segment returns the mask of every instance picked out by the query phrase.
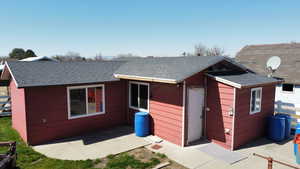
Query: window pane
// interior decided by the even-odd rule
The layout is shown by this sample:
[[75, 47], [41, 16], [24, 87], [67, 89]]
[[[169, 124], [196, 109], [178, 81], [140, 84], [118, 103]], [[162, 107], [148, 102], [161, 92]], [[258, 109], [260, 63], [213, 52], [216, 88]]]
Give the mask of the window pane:
[[136, 84], [130, 84], [131, 90], [130, 89], [131, 93], [131, 99], [130, 97], [131, 101], [131, 106], [136, 107], [138, 107], [138, 85]]
[[102, 87], [97, 87], [96, 90], [96, 112], [104, 112], [104, 106], [103, 93], [104, 95], [103, 91], [104, 92]]
[[84, 89], [71, 89], [70, 92], [70, 102], [71, 116], [83, 115], [86, 114], [86, 90]]
[[250, 104], [251, 108], [251, 112], [254, 112], [255, 108], [256, 94], [256, 93], [257, 92], [253, 91], [251, 93], [251, 106]]
[[260, 105], [261, 101], [261, 90], [256, 90], [256, 111], [259, 111], [260, 109], [261, 103]]
[[103, 92], [102, 87], [98, 87], [96, 88], [88, 88], [88, 113], [104, 112], [103, 111]]
[[294, 85], [292, 84], [282, 84], [282, 91], [284, 91], [293, 92], [294, 88]]
[[148, 86], [144, 85], [140, 85], [140, 108], [147, 109], [148, 109]]

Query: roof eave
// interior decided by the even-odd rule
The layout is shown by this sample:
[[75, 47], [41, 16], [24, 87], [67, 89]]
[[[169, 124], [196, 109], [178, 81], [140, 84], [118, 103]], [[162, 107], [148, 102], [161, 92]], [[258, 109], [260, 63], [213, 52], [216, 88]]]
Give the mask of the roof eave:
[[139, 76], [133, 75], [116, 74], [115, 75], [114, 73], [114, 77], [117, 78], [121, 79], [134, 80], [144, 81], [153, 82], [167, 83], [172, 84], [177, 84], [178, 82], [177, 80], [173, 79], [160, 78], [150, 77]]
[[211, 78], [217, 81], [231, 86], [237, 88], [241, 89], [243, 86], [240, 84], [227, 80], [219, 77], [213, 76], [209, 74], [205, 73], [207, 74], [204, 74]]
[[18, 83], [11, 70], [8, 63], [7, 62], [6, 60], [5, 65], [1, 73], [0, 78], [1, 79], [2, 79], [5, 72], [4, 72], [6, 68], [7, 68], [7, 69], [15, 84], [17, 88], [21, 88], [20, 87]]
[[237, 83], [224, 79], [220, 77], [209, 75], [211, 74], [205, 74], [208, 76], [219, 82], [223, 83], [236, 88], [240, 89], [244, 88], [248, 88], [256, 86], [263, 85], [278, 84], [283, 82], [283, 80], [280, 80], [272, 82], [259, 83], [255, 84], [248, 85], [244, 85]]
[[278, 80], [280, 81], [271, 82], [263, 83], [259, 83], [251, 85], [246, 85], [241, 87], [244, 88], [249, 88], [261, 85], [265, 85], [263, 86], [268, 85], [275, 84], [279, 84], [283, 82], [282, 80]]

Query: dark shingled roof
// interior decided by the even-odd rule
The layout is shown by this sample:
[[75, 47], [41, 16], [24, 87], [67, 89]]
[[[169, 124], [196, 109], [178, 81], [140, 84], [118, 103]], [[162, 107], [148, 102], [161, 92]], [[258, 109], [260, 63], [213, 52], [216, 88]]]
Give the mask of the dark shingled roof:
[[89, 62], [53, 62], [49, 61], [37, 62], [28, 62], [14, 61], [12, 62], [6, 62], [9, 68], [19, 87], [45, 86], [56, 85], [76, 84], [93, 83], [109, 81], [115, 81], [120, 80], [113, 77], [113, 73], [125, 62], [117, 61]]
[[206, 56], [192, 56], [190, 57], [160, 57], [152, 58], [138, 59], [131, 61], [127, 62], [118, 69], [115, 73], [117, 75], [125, 75], [143, 77], [149, 78], [166, 79], [175, 80], [176, 82], [180, 82], [189, 77], [225, 59], [224, 57], [216, 56], [204, 57]]
[[210, 76], [214, 78], [218, 81], [223, 82], [226, 84], [230, 83], [231, 84], [236, 87], [242, 88], [240, 87], [246, 87], [258, 85], [263, 84], [274, 83], [279, 82], [279, 80], [274, 78], [256, 74], [248, 72], [226, 72], [228, 73], [222, 72], [218, 72], [220, 73], [206, 73]]
[[[197, 56], [195, 57], [164, 57], [150, 58], [136, 59], [128, 61], [110, 61], [88, 62], [53, 62], [49, 61], [37, 62], [21, 62], [19, 61], [7, 62], [7, 65], [12, 75], [16, 81], [18, 87], [25, 87], [44, 86], [59, 85], [80, 84], [95, 83], [120, 80], [113, 75], [123, 75], [147, 78], [152, 79], [162, 79], [176, 83], [178, 83], [193, 75], [206, 69], [211, 66], [216, 64], [224, 60], [236, 64], [226, 58], [217, 56], [203, 57]], [[233, 74], [235, 75], [223, 75], [222, 78], [244, 85], [273, 82], [273, 79], [252, 74], [247, 74], [239, 75]], [[2, 79], [6, 79], [8, 73], [2, 72]]]
[[268, 59], [272, 56], [279, 56], [282, 60], [281, 64], [278, 69], [273, 75], [276, 77], [283, 78], [287, 84], [288, 83], [300, 84], [300, 43], [288, 43], [284, 44], [279, 44], [257, 45], [253, 45], [245, 46], [236, 56], [236, 61], [242, 64], [256, 72], [263, 75], [267, 75], [268, 73], [266, 70], [266, 63]]

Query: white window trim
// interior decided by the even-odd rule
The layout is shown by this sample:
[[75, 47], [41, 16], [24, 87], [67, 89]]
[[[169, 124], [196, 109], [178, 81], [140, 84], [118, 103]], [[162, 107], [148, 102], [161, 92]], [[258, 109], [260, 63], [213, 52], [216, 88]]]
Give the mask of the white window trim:
[[293, 91], [284, 91], [283, 88], [284, 83], [282, 84], [281, 85], [281, 92], [287, 94], [294, 94], [295, 92], [295, 84], [290, 83], [286, 83], [284, 84], [289, 84], [293, 85]]
[[[149, 83], [141, 82], [129, 81], [129, 86], [128, 84], [129, 91], [128, 89], [129, 93], [129, 97], [128, 101], [129, 99], [128, 105], [129, 103], [129, 108], [136, 110], [145, 112], [149, 112], [150, 102], [150, 87]], [[148, 97], [147, 102], [148, 106], [147, 104], [147, 109], [140, 108], [133, 106], [131, 106], [131, 84], [146, 85], [148, 88]], [[138, 105], [140, 101], [139, 98], [139, 93], [140, 87], [138, 87]]]
[[[87, 117], [98, 115], [105, 114], [105, 88], [104, 84], [99, 84], [101, 85], [91, 85], [77, 86], [73, 86], [67, 87], [67, 96], [68, 112], [68, 119], [73, 119]], [[85, 89], [86, 91], [86, 112], [87, 114], [74, 116], [71, 116], [70, 99], [70, 90], [72, 90], [73, 89]], [[97, 112], [88, 114], [88, 99], [87, 100], [88, 94], [87, 88], [93, 88], [95, 87], [102, 87], [102, 93], [103, 107], [103, 111], [101, 112]]]
[[[250, 115], [255, 114], [261, 112], [262, 100], [262, 87], [257, 87], [259, 88], [253, 88], [251, 89], [250, 98], [250, 112], [249, 110], [250, 114], [249, 112]], [[251, 111], [252, 97], [252, 93], [253, 91], [257, 91], [260, 90], [260, 103], [259, 110]]]

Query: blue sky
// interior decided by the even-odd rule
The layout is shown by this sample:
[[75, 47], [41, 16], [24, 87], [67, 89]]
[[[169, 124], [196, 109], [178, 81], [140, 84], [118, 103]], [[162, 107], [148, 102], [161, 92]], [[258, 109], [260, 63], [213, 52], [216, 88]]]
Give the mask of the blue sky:
[[248, 0], [208, 0], [204, 1], [199, 0], [86, 0], [9, 0], [0, 2], [0, 56], [7, 55], [14, 47], [28, 48], [33, 49], [37, 55], [44, 55], [51, 56], [57, 54], [64, 54], [69, 51], [79, 52], [83, 56], [90, 57], [100, 53], [105, 56], [111, 56], [123, 53], [131, 53], [143, 56], [176, 56], [185, 51], [192, 52], [195, 44], [201, 43], [208, 46], [217, 45], [225, 49], [228, 54], [233, 55], [245, 45], [250, 44], [281, 43], [281, 42], [300, 41], [300, 0]]

